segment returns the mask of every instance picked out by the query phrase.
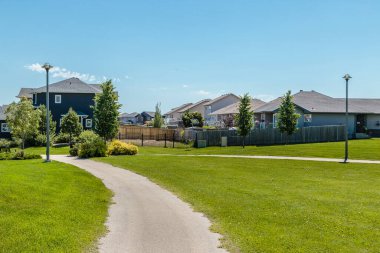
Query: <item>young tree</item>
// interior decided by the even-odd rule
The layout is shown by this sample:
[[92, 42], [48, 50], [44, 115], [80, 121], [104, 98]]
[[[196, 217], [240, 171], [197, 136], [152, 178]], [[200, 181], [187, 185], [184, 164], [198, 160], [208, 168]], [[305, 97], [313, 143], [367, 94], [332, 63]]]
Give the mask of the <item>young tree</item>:
[[295, 106], [293, 102], [293, 95], [292, 97], [291, 92], [290, 90], [282, 97], [282, 101], [279, 109], [277, 126], [282, 133], [288, 133], [286, 134], [291, 135], [296, 131], [297, 127], [297, 121], [300, 116], [300, 115], [296, 113]]
[[159, 103], [157, 103], [155, 109], [155, 115], [153, 121], [153, 127], [156, 128], [161, 128], [163, 124], [163, 118], [161, 114], [161, 110], [160, 108], [161, 104]]
[[194, 126], [203, 127], [204, 121], [204, 120], [201, 113], [197, 112], [191, 112], [187, 111], [182, 115], [182, 120], [185, 128], [186, 127], [192, 127]]
[[[39, 134], [45, 134], [46, 136], [46, 118], [47, 110], [45, 105], [40, 105], [38, 109], [40, 112], [39, 126], [38, 129]], [[56, 122], [54, 121], [53, 120], [51, 111], [49, 111], [49, 117], [50, 125], [49, 123], [50, 128], [50, 132], [51, 134], [55, 134], [56, 130]]]
[[25, 149], [25, 141], [29, 138], [36, 135], [38, 132], [40, 114], [40, 110], [35, 110], [33, 106], [31, 101], [26, 98], [22, 98], [18, 103], [13, 103], [7, 108], [6, 113], [6, 121], [11, 131], [11, 134], [15, 137], [21, 139], [22, 147], [20, 148]]
[[64, 133], [69, 134], [69, 143], [71, 148], [73, 147], [72, 142], [72, 138], [74, 137], [78, 137], [81, 133], [83, 131], [83, 127], [79, 121], [79, 118], [76, 112], [71, 108], [70, 108], [67, 114], [63, 116], [61, 124], [61, 132]]
[[117, 135], [119, 127], [119, 122], [118, 118], [119, 114], [119, 110], [121, 106], [118, 101], [118, 95], [110, 79], [101, 85], [102, 93], [97, 93], [94, 100], [95, 102], [95, 106], [93, 106], [94, 114], [95, 128], [95, 132], [105, 140], [113, 139]]
[[245, 146], [245, 138], [253, 127], [253, 111], [251, 108], [251, 98], [247, 93], [240, 97], [239, 112], [236, 116], [235, 120], [236, 124], [238, 127], [238, 134], [243, 137], [242, 142], [243, 149]]

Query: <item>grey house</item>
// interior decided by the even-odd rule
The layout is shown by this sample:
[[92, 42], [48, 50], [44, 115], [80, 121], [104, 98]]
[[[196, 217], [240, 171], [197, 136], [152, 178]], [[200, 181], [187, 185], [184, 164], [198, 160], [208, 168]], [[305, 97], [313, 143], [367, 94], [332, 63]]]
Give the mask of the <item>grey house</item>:
[[120, 123], [127, 124], [132, 124], [134, 125], [143, 124], [143, 118], [141, 114], [136, 112], [132, 113], [124, 113], [119, 116], [119, 119]]
[[141, 113], [141, 115], [143, 119], [143, 123], [145, 123], [145, 122], [153, 120], [155, 116], [155, 112], [145, 111]]
[[[296, 110], [300, 115], [297, 126], [299, 127], [312, 126], [337, 125], [345, 125], [345, 99], [339, 98], [335, 98], [313, 91], [302, 91], [301, 91], [293, 95], [293, 100], [296, 106]], [[355, 137], [357, 133], [367, 133], [373, 136], [380, 136], [380, 99], [349, 99], [348, 112], [349, 110], [349, 118], [348, 129], [350, 137]], [[281, 102], [281, 98], [277, 98], [260, 107], [255, 110], [255, 117], [256, 127], [266, 128], [267, 127], [276, 127], [277, 121], [277, 113]]]
[[[71, 78], [58, 82], [49, 85], [49, 102], [52, 115], [54, 121], [57, 122], [57, 132], [60, 132], [60, 125], [62, 117], [67, 113], [70, 107], [78, 114], [80, 121], [84, 129], [89, 129], [93, 128], [93, 111], [91, 107], [94, 105], [94, 98], [96, 94], [102, 92], [100, 85], [96, 84], [88, 84], [77, 78]], [[33, 104], [36, 108], [41, 105], [46, 105], [46, 85], [39, 88], [21, 88], [18, 98], [25, 97], [31, 99]]]

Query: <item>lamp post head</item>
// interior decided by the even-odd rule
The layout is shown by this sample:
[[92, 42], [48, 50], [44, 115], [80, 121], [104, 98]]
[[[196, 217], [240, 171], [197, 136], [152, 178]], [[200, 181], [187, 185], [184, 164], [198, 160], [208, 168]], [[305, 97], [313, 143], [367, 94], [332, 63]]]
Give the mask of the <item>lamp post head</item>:
[[342, 78], [345, 79], [347, 81], [352, 78], [349, 74], [347, 74]]
[[49, 70], [53, 68], [53, 66], [48, 63], [46, 63], [42, 66], [40, 67], [44, 68], [48, 73]]

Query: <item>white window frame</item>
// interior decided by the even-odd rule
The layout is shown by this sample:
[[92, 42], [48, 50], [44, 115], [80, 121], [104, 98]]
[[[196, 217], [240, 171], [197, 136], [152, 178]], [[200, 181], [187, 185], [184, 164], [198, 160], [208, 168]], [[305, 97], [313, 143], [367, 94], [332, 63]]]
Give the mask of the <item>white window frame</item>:
[[9, 133], [10, 131], [10, 130], [7, 123], [1, 123], [1, 132], [5, 133]]
[[[62, 100], [62, 96], [60, 95], [55, 95], [55, 103], [57, 104], [61, 104]], [[60, 99], [57, 99], [58, 98]]]
[[85, 123], [86, 128], [92, 128], [93, 122], [92, 124], [92, 119], [87, 119], [86, 118]]
[[[304, 114], [304, 122], [309, 123], [313, 122], [312, 121], [312, 114]], [[308, 118], [308, 120], [305, 119]]]

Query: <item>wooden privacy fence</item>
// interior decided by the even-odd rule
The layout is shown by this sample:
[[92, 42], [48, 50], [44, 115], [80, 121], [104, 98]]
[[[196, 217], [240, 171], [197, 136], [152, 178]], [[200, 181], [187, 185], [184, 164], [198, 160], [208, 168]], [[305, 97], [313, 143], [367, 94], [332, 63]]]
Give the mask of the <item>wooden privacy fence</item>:
[[[341, 141], [345, 140], [345, 135], [346, 129], [344, 125], [339, 125], [337, 126], [320, 126], [299, 128], [293, 135], [282, 134], [277, 128], [265, 129], [253, 129], [245, 138], [245, 145], [267, 145], [284, 144], [305, 143], [328, 142]], [[205, 131], [197, 131], [189, 135], [194, 136], [195, 145], [197, 145], [197, 141], [201, 140], [206, 142], [206, 146], [221, 146], [221, 141], [222, 137], [227, 137], [227, 146], [238, 146], [242, 144], [243, 137], [239, 136], [236, 130], [207, 130]]]
[[152, 140], [161, 141], [166, 140], [170, 141], [177, 140], [178, 137], [176, 131], [172, 129], [152, 128], [151, 127], [129, 126], [120, 126], [119, 129], [119, 139], [131, 139], [131, 140], [135, 139]]

